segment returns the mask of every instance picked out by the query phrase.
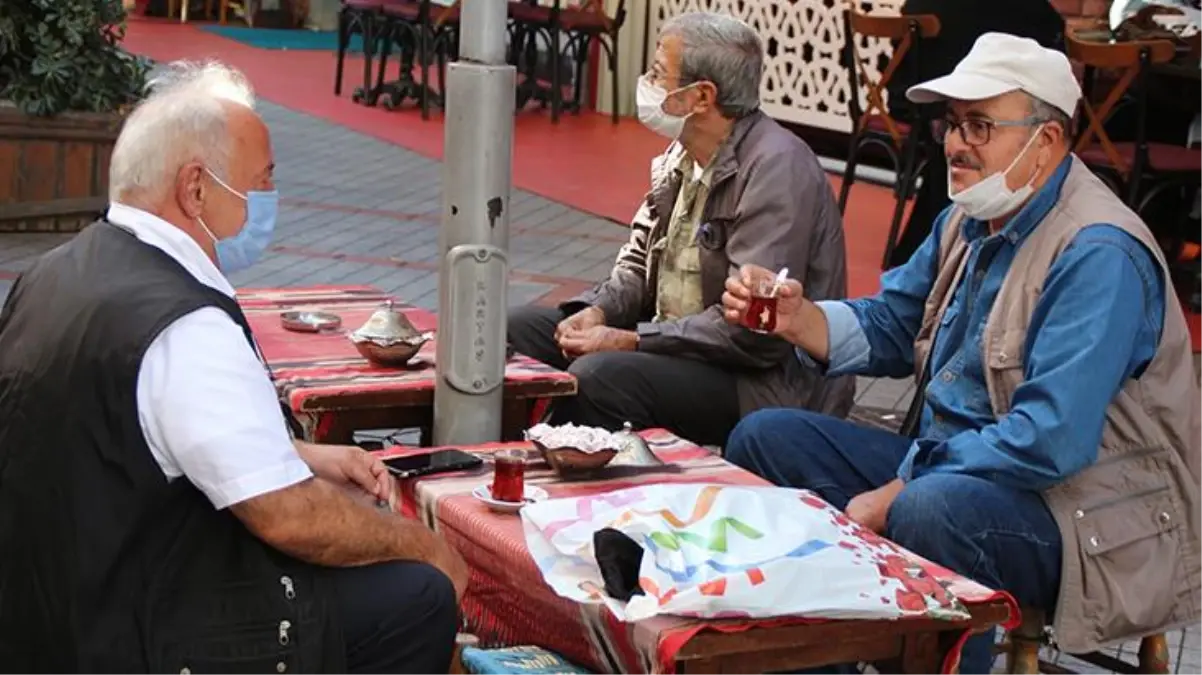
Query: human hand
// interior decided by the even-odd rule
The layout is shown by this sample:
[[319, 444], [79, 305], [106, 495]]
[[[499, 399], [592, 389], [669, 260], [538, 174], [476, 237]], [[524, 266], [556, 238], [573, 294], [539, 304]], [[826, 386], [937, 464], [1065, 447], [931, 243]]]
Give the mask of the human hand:
[[880, 488], [857, 495], [849, 501], [845, 511], [849, 519], [878, 534], [882, 534], [885, 529], [889, 508], [906, 484], [900, 479], [894, 479]]
[[360, 489], [379, 500], [394, 504], [395, 482], [387, 468], [379, 458], [356, 446], [324, 445], [297, 442], [297, 446], [302, 458], [316, 475], [337, 485]]
[[606, 323], [604, 313], [598, 307], [590, 306], [570, 316], [558, 323], [554, 335], [556, 342], [560, 341], [563, 336], [569, 333], [584, 331], [597, 326], [602, 326]]
[[[745, 316], [750, 307], [753, 287], [766, 281], [775, 281], [776, 274], [762, 267], [754, 265], [743, 265], [738, 274], [728, 278], [725, 283], [725, 291], [722, 297], [724, 318], [731, 324], [742, 325]], [[772, 333], [784, 336], [795, 334], [800, 326], [803, 311], [806, 301], [801, 283], [792, 279], [786, 279], [776, 291], [776, 318]]]
[[593, 353], [619, 351], [633, 351], [637, 349], [638, 343], [638, 337], [636, 332], [603, 326], [595, 326], [583, 331], [577, 331], [566, 333], [559, 341], [559, 346], [570, 359]]

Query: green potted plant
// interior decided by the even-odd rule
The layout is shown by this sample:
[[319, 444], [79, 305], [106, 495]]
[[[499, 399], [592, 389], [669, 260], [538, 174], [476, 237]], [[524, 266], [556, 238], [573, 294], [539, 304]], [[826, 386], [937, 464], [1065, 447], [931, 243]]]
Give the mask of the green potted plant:
[[121, 0], [2, 0], [7, 9], [0, 13], [0, 231], [76, 231], [96, 218], [107, 202], [107, 178], [109, 158], [127, 109], [142, 96], [149, 68], [148, 61], [125, 52], [119, 45], [125, 33], [126, 10]]

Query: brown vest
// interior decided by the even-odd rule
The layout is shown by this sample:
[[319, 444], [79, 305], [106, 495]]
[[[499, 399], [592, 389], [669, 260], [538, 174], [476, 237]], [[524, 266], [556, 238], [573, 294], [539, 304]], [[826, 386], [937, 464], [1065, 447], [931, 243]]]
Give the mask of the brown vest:
[[[1068, 653], [1084, 653], [1110, 642], [1131, 639], [1197, 622], [1200, 614], [1200, 499], [1202, 450], [1199, 389], [1194, 376], [1189, 333], [1157, 243], [1143, 222], [1074, 156], [1058, 202], [1018, 250], [985, 325], [982, 339], [986, 384], [996, 419], [1008, 414], [1014, 390], [1024, 381], [1024, 346], [1030, 319], [1053, 261], [1083, 227], [1097, 223], [1114, 224], [1139, 240], [1156, 256], [1164, 273], [1167, 306], [1157, 353], [1140, 378], [1128, 380], [1106, 411], [1106, 421], [1096, 463], [1042, 495], [1059, 525], [1063, 543], [1061, 586], [1053, 628], [1057, 644]], [[926, 366], [935, 331], [963, 273], [968, 256], [968, 244], [960, 234], [961, 211], [950, 215], [942, 237], [939, 272], [926, 303], [923, 320], [915, 341], [915, 361], [921, 374]]]

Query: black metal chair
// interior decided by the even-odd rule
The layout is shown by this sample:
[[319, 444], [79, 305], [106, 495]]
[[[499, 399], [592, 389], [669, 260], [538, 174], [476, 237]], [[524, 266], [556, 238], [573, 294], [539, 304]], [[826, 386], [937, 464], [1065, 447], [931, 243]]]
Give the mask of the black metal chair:
[[565, 37], [564, 55], [570, 54], [575, 64], [573, 83], [573, 96], [568, 108], [578, 114], [582, 107], [583, 86], [592, 45], [597, 44], [599, 49], [604, 51], [608, 59], [613, 97], [611, 116], [614, 125], [619, 121], [619, 62], [618, 45], [621, 29], [626, 17], [625, 0], [620, 1], [613, 17], [606, 16], [600, 0], [586, 0], [581, 6], [562, 9], [559, 13], [559, 29]]
[[[390, 110], [400, 107], [406, 99], [412, 98], [419, 104], [423, 120], [429, 119], [431, 105], [443, 105], [443, 84], [447, 59], [457, 50], [460, 3], [456, 2], [450, 6], [436, 5], [430, 0], [402, 0], [383, 7], [383, 45], [373, 94], [375, 98], [383, 98], [383, 105]], [[394, 46], [399, 49], [399, 69], [397, 79], [385, 82], [387, 63]], [[438, 88], [431, 87], [431, 66], [438, 68], [439, 76]], [[420, 69], [420, 79], [413, 77], [414, 64]]]
[[355, 90], [356, 102], [371, 88], [373, 58], [378, 48], [379, 32], [382, 25], [382, 10], [385, 5], [396, 0], [342, 0], [338, 15], [338, 41], [334, 87], [335, 96], [341, 95], [343, 81], [345, 58], [351, 38], [356, 34], [362, 37], [364, 60], [363, 81], [361, 86]]
[[[844, 13], [844, 41], [843, 58], [850, 85], [848, 108], [853, 130], [849, 144], [849, 150], [838, 201], [840, 211], [844, 212], [862, 152], [871, 145], [881, 149], [889, 159], [896, 176], [893, 188], [896, 200], [881, 268], [886, 268], [897, 242], [906, 202], [913, 196], [922, 165], [921, 154], [933, 151], [925, 107], [919, 107], [918, 117], [910, 123], [899, 121], [891, 115], [885, 103], [885, 90], [907, 53], [914, 50], [909, 66], [917, 70], [921, 41], [938, 35], [940, 28], [938, 17], [932, 15], [872, 16], [849, 10]], [[893, 54], [879, 79], [873, 80], [858, 53], [857, 44], [863, 38], [889, 39], [895, 43]], [[866, 94], [867, 106], [860, 106], [861, 90]]]

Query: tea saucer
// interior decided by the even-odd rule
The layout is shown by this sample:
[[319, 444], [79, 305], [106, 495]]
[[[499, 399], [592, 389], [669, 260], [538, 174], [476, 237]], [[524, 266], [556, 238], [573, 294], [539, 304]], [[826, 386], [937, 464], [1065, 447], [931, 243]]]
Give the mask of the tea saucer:
[[490, 485], [485, 484], [475, 488], [472, 493], [473, 497], [484, 503], [492, 510], [503, 513], [517, 513], [524, 505], [543, 501], [549, 498], [548, 493], [540, 487], [529, 485], [524, 485], [524, 502], [513, 502], [499, 501], [492, 498]]

